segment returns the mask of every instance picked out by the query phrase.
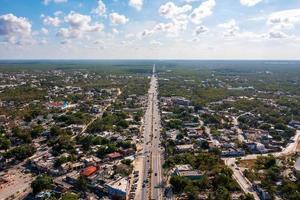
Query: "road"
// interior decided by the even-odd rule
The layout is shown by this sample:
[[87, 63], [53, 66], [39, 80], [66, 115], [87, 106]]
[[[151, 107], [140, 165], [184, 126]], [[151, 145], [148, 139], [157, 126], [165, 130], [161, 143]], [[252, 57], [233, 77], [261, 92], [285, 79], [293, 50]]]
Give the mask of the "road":
[[244, 176], [242, 171], [237, 167], [236, 163], [236, 159], [234, 158], [228, 158], [224, 160], [226, 165], [233, 171], [233, 177], [237, 182], [241, 188], [245, 193], [249, 193], [252, 194], [255, 200], [260, 200], [260, 199], [257, 193], [253, 190], [252, 183]]
[[151, 97], [152, 103], [152, 138], [151, 155], [152, 153], [151, 162], [152, 167], [151, 165], [152, 170], [151, 177], [151, 199], [155, 199], [156, 200], [161, 199], [163, 198], [163, 194], [161, 186], [162, 186], [163, 177], [162, 170], [162, 151], [160, 137], [161, 121], [158, 103], [159, 103], [158, 98], [158, 92], [157, 90], [158, 86], [157, 77], [155, 71], [155, 64], [153, 67], [153, 74], [151, 79], [150, 88], [150, 94], [152, 94], [152, 99]]
[[150, 198], [155, 200], [162, 199], [163, 194], [160, 188], [156, 187], [161, 184], [162, 180], [162, 151], [160, 148], [160, 114], [158, 106], [157, 79], [155, 72], [155, 66], [153, 66], [153, 72], [150, 83], [150, 87], [148, 93], [148, 101], [147, 108], [145, 113], [144, 120], [143, 141], [141, 154], [136, 159], [140, 161], [134, 169], [139, 169], [139, 180], [137, 184], [137, 188], [135, 198], [137, 200], [145, 200]]

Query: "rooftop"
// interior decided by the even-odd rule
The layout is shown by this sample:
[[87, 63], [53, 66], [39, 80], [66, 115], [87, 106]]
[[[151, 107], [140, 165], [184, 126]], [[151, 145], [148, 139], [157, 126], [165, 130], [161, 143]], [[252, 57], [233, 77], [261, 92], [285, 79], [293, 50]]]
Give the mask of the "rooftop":
[[83, 170], [82, 170], [81, 174], [88, 177], [89, 176], [90, 176], [97, 171], [97, 167], [93, 166], [90, 166], [88, 167]]
[[111, 182], [107, 184], [109, 187], [122, 191], [126, 193], [128, 184], [128, 180], [126, 178], [122, 178], [120, 179], [119, 179], [116, 181]]

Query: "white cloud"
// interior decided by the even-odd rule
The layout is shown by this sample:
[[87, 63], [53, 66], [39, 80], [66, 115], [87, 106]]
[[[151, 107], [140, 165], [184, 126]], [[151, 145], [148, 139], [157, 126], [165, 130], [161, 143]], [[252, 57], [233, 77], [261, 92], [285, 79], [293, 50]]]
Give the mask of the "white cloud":
[[283, 29], [289, 29], [294, 28], [295, 25], [300, 22], [300, 9], [291, 9], [289, 10], [285, 10], [277, 12], [272, 13], [269, 17], [267, 21], [267, 24], [271, 25], [273, 29], [278, 29], [276, 30]]
[[201, 0], [184, 0], [184, 2], [189, 3], [197, 2]]
[[157, 46], [162, 46], [163, 44], [164, 43], [154, 40], [153, 39], [150, 43], [150, 45]]
[[209, 31], [209, 29], [205, 26], [202, 25], [197, 27], [196, 28], [194, 32], [194, 35], [197, 36], [198, 36], [205, 33]]
[[48, 29], [47, 29], [43, 27], [41, 30], [41, 33], [45, 35], [48, 35], [49, 32]]
[[263, 0], [240, 0], [241, 5], [250, 7], [254, 6], [262, 1]]
[[106, 14], [106, 5], [104, 4], [102, 0], [99, 0], [98, 3], [97, 7], [94, 9], [92, 11], [93, 14], [98, 14], [96, 15], [102, 16]]
[[289, 36], [283, 32], [282, 31], [278, 31], [274, 30], [272, 31], [270, 31], [269, 34], [268, 33], [270, 39], [279, 39], [288, 38]]
[[54, 16], [58, 17], [59, 16], [65, 14], [61, 11], [56, 11], [55, 13], [54, 11]]
[[119, 31], [118, 30], [114, 28], [113, 30], [112, 28], [112, 34], [115, 35], [119, 34]]
[[139, 11], [142, 9], [144, 1], [143, 3], [143, 0], [129, 0], [129, 1], [128, 5], [134, 8]]
[[60, 24], [61, 23], [58, 17], [54, 17], [46, 16], [43, 20], [43, 24], [49, 26], [53, 26], [58, 27]]
[[59, 4], [60, 3], [67, 3], [68, 0], [43, 0], [43, 4], [46, 5], [48, 5], [52, 2]]
[[79, 13], [77, 13], [73, 11], [71, 11], [65, 18], [65, 22], [69, 23], [72, 29], [75, 29], [88, 32], [97, 32], [102, 30], [103, 29], [103, 25], [98, 23], [96, 23], [93, 25], [91, 25], [91, 17], [87, 15], [83, 15]]
[[228, 39], [244, 39], [256, 41], [254, 40], [260, 40], [266, 37], [265, 34], [259, 34], [254, 32], [246, 31], [241, 31], [240, 28], [237, 23], [236, 20], [232, 19], [222, 24], [219, 24], [218, 27], [225, 29], [223, 33], [223, 36]]
[[229, 21], [222, 24], [219, 24], [218, 27], [225, 29], [224, 34], [222, 34], [226, 37], [232, 37], [236, 36], [239, 30], [239, 27], [234, 19], [233, 19], [229, 20]]
[[92, 24], [91, 23], [91, 17], [87, 15], [82, 15], [82, 14], [72, 11], [64, 18], [65, 22], [69, 24], [69, 28], [62, 28], [58, 31], [57, 36], [60, 36], [66, 38], [77, 38], [81, 37], [84, 33], [89, 32], [98, 32], [102, 31], [104, 27], [103, 24], [98, 23]]
[[159, 14], [164, 17], [168, 19], [177, 20], [187, 19], [187, 15], [185, 13], [192, 10], [192, 6], [190, 5], [185, 5], [181, 7], [177, 6], [172, 2], [167, 2], [167, 3], [161, 6], [160, 6], [159, 10]]
[[10, 14], [1, 15], [0, 18], [0, 35], [4, 36], [6, 41], [10, 43], [20, 43], [23, 41], [27, 40], [31, 37], [32, 29], [31, 31], [32, 26], [30, 22], [25, 18], [21, 17], [18, 17], [10, 13]]
[[194, 9], [192, 13], [191, 13], [189, 17], [192, 22], [196, 24], [198, 24], [202, 23], [202, 20], [207, 17], [213, 14], [213, 11], [212, 11], [216, 4], [215, 0], [208, 0], [200, 4], [200, 6]]
[[109, 15], [109, 16], [112, 24], [117, 25], [122, 24], [126, 24], [129, 20], [130, 19], [126, 18], [126, 16], [119, 14], [115, 12], [114, 12]]

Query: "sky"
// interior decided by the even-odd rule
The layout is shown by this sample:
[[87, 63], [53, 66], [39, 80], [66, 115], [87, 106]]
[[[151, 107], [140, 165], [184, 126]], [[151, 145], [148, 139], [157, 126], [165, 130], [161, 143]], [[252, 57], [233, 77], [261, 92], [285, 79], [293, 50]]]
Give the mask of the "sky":
[[0, 0], [0, 59], [300, 59], [300, 0]]

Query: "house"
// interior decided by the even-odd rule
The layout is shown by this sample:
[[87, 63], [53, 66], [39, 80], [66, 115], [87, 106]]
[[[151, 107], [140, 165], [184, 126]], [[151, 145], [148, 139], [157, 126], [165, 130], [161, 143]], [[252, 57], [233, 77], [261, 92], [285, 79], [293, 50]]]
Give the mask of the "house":
[[82, 170], [80, 174], [84, 176], [88, 177], [92, 175], [96, 172], [98, 171], [98, 167], [94, 166], [90, 166]]
[[107, 191], [112, 200], [113, 199], [125, 200], [126, 198], [129, 185], [129, 183], [127, 179], [126, 178], [122, 178], [112, 182], [106, 184], [105, 187]]
[[268, 151], [263, 144], [256, 142], [248, 142], [250, 143], [246, 143], [246, 145], [249, 151], [251, 151], [253, 153], [267, 153]]
[[135, 150], [131, 148], [127, 149], [120, 150], [120, 152], [123, 156], [127, 156], [134, 155], [135, 154]]
[[271, 197], [267, 191], [266, 191], [258, 185], [256, 184], [254, 184], [253, 187], [255, 191], [257, 191], [258, 194], [261, 200], [271, 200]]
[[289, 122], [289, 125], [297, 129], [300, 129], [300, 121], [297, 121], [293, 120]]
[[107, 154], [106, 157], [107, 158], [110, 160], [112, 160], [121, 159], [122, 157], [122, 155], [121, 154], [117, 152], [112, 152], [114, 153]]
[[101, 159], [97, 158], [99, 157], [92, 156], [88, 156], [90, 157], [83, 157], [80, 159], [84, 162], [86, 166], [98, 164], [101, 162]]
[[50, 109], [59, 109], [63, 110], [67, 108], [68, 108], [69, 105], [68, 102], [50, 102], [46, 104], [47, 108]]
[[186, 106], [190, 106], [191, 105], [191, 101], [186, 99], [182, 97], [172, 97], [172, 102], [179, 105]]
[[232, 148], [231, 149], [224, 151], [221, 152], [221, 156], [224, 157], [236, 157], [243, 156], [245, 155], [245, 151], [242, 149], [238, 149], [236, 150]]
[[183, 145], [177, 145], [176, 148], [176, 152], [181, 153], [193, 152], [194, 150], [194, 145], [192, 144], [185, 144]]
[[187, 164], [188, 165], [176, 165], [174, 171], [174, 175], [185, 177], [189, 179], [194, 180], [201, 179], [203, 175], [204, 174], [199, 171], [201, 170], [193, 170], [192, 166]]

